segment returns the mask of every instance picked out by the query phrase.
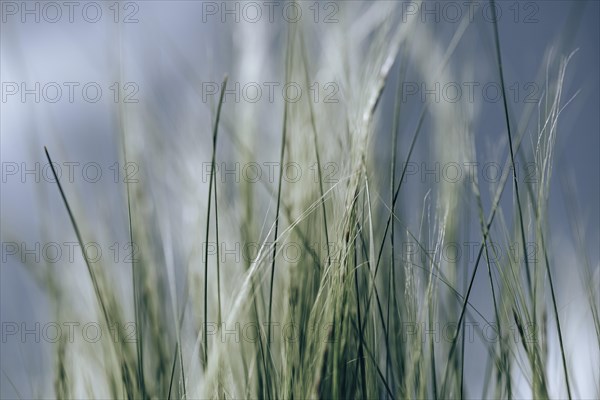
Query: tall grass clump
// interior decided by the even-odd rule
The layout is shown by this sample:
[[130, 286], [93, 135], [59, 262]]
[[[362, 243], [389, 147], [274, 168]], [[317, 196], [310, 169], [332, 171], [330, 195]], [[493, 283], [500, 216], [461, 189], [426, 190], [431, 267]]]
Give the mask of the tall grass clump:
[[[544, 84], [540, 101], [517, 109], [507, 102], [505, 43], [498, 24], [482, 24], [490, 50], [486, 55], [492, 77], [500, 83], [504, 101], [494, 104], [500, 122], [493, 126], [494, 139], [484, 137], [474, 128], [480, 108], [467, 100], [406, 104], [403, 82], [410, 73], [429, 85], [466, 79], [479, 58], [457, 60], [456, 53], [476, 28], [464, 17], [444, 40], [415, 16], [400, 16], [400, 3], [359, 4], [341, 4], [340, 24], [320, 30], [301, 22], [280, 27], [268, 69], [284, 83], [295, 82], [308, 94], [313, 81], [338, 83], [336, 103], [314, 102], [310, 95], [277, 104], [255, 105], [225, 101], [232, 80], [255, 79], [262, 74], [255, 61], [267, 32], [232, 56], [232, 70], [216, 71], [223, 80], [207, 121], [194, 119], [196, 105], [180, 117], [196, 123], [188, 130], [183, 121], [173, 122], [183, 133], [170, 132], [159, 111], [143, 105], [134, 111], [119, 110], [116, 125], [120, 160], [140, 165], [140, 183], [122, 185], [122, 208], [113, 213], [128, 228], [121, 233], [137, 250], [126, 271], [90, 261], [83, 251], [75, 283], [56, 274], [32, 273], [48, 293], [59, 321], [94, 319], [109, 327], [126, 327], [127, 341], [104, 337], [96, 343], [55, 343], [54, 394], [58, 398], [297, 398], [578, 398], [582, 383], [572, 372], [576, 361], [570, 352], [574, 338], [568, 339], [557, 257], [549, 222], [557, 138], [565, 134], [560, 117], [577, 98], [577, 91], [566, 90], [570, 61], [578, 55], [565, 45], [549, 48], [539, 66], [538, 81]], [[66, 213], [59, 226], [74, 233], [81, 246], [110, 232], [100, 221], [90, 220], [72, 187], [64, 188], [53, 170], [58, 184], [50, 196], [61, 197]], [[412, 169], [425, 157], [442, 164], [476, 165], [492, 160], [502, 166], [499, 181], [483, 184], [478, 167], [460, 181], [420, 182]], [[595, 355], [600, 348], [597, 266], [588, 260], [574, 201], [571, 222], [590, 315], [597, 339]], [[221, 162], [274, 162], [273, 180], [230, 182], [217, 173]], [[447, 257], [451, 244], [472, 242], [472, 257]], [[535, 163], [535, 180], [523, 180], [518, 165]], [[300, 165], [303, 173], [297, 180], [284, 179], [287, 164]], [[50, 145], [46, 151], [49, 162], [60, 160]], [[240, 255], [250, 242], [254, 253], [248, 258]], [[485, 141], [493, 140], [494, 152], [483, 151]], [[244, 37], [247, 25], [233, 27]], [[185, 77], [195, 86], [199, 77]], [[530, 259], [532, 244], [537, 257]]]

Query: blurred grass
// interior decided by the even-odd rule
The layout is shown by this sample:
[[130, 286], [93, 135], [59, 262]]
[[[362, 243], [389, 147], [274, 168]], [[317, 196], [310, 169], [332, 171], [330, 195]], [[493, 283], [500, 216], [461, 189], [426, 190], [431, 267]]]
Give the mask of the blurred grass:
[[[432, 153], [460, 163], [478, 160], [467, 104], [423, 103], [413, 129], [402, 123], [411, 117], [401, 105], [403, 78], [409, 65], [421, 69], [428, 80], [451, 79], [453, 73], [447, 65], [469, 24], [461, 21], [448, 47], [442, 48], [431, 34], [417, 37], [415, 19], [395, 25], [393, 7], [388, 15], [373, 14], [362, 20], [364, 56], [356, 66], [348, 49], [353, 43], [341, 43], [338, 31], [321, 40], [339, 44], [340, 68], [332, 70], [341, 79], [341, 104], [333, 107], [310, 101], [284, 104], [276, 185], [241, 183], [231, 200], [232, 189], [215, 177], [220, 125], [224, 125], [243, 161], [266, 149], [244, 148], [252, 132], [245, 131], [246, 124], [223, 99], [228, 79], [224, 79], [212, 127], [211, 170], [205, 198], [195, 199], [207, 217], [198, 223], [198, 236], [188, 254], [173, 254], [176, 227], [153, 206], [162, 198], [152, 184], [126, 188], [129, 239], [141, 249], [131, 267], [131, 296], [125, 298], [112, 287], [110, 270], [101, 263], [92, 265], [83, 253], [98, 310], [108, 326], [123, 326], [135, 320], [135, 343], [103, 339], [92, 347], [77, 347], [61, 340], [56, 346], [55, 397], [60, 398], [435, 398], [479, 397], [465, 380], [467, 319], [491, 322], [470, 301], [480, 262], [485, 262], [495, 326], [500, 340], [489, 342], [477, 332], [488, 359], [482, 397], [509, 398], [524, 396], [515, 388], [518, 377], [526, 382], [532, 398], [573, 396], [569, 375], [573, 362], [564, 346], [553, 278], [552, 249], [548, 249], [548, 207], [555, 141], [561, 111], [570, 103], [561, 96], [569, 58], [551, 52], [540, 69], [547, 83], [543, 102], [523, 112], [523, 122], [516, 125], [503, 95], [507, 156], [501, 181], [490, 190], [493, 198], [487, 214], [478, 179], [462, 184], [439, 183], [423, 196], [421, 209], [409, 208], [401, 193], [406, 183], [408, 166], [427, 122], [435, 127], [426, 144]], [[283, 60], [273, 60], [284, 69], [285, 82], [298, 81], [308, 90], [313, 72], [328, 69], [327, 60], [309, 55], [310, 36], [302, 25], [288, 27]], [[441, 252], [446, 244], [467, 241], [467, 217], [476, 203], [480, 241], [473, 269], [444, 259]], [[136, 148], [137, 139], [124, 122], [121, 128], [123, 159], [162, 168], [164, 149], [152, 142], [150, 150]], [[379, 170], [372, 143], [379, 121], [391, 119], [389, 176]], [[234, 263], [220, 258], [220, 240], [226, 243], [260, 243], [256, 259]], [[597, 293], [589, 260], [580, 268], [600, 349], [600, 335]], [[317, 180], [291, 183], [283, 179], [285, 161], [317, 166]], [[56, 304], [60, 320], [72, 312], [58, 278], [39, 278]], [[451, 341], [438, 341], [420, 331], [407, 335], [407, 327], [457, 322]], [[86, 238], [79, 227], [90, 223], [83, 212], [75, 214], [59, 181], [58, 188], [81, 249]], [[542, 165], [537, 182], [522, 187], [514, 164], [520, 159]], [[394, 65], [399, 66], [392, 118], [380, 110]], [[553, 387], [547, 366], [551, 352], [561, 352], [563, 381]], [[495, 262], [493, 242], [509, 248], [515, 237], [524, 257], [513, 256]], [[495, 53], [501, 87], [505, 92], [499, 28], [493, 24]], [[324, 179], [324, 159], [333, 159], [342, 177], [336, 184]], [[539, 243], [545, 267], [529, 265], [527, 243]], [[294, 263], [282, 254], [286, 244], [297, 245], [302, 256]], [[288, 340], [273, 330], [293, 322], [296, 340]], [[508, 180], [512, 178], [514, 199], [508, 206], [500, 203]], [[418, 231], [410, 229], [403, 216], [406, 212], [421, 216]], [[540, 120], [536, 132], [527, 132], [524, 127], [534, 115]], [[208, 257], [211, 232], [217, 240], [216, 257]], [[417, 257], [400, 244], [409, 242], [423, 251]], [[573, 210], [573, 233], [581, 244], [579, 223]], [[248, 340], [246, 326], [258, 327], [256, 340]], [[399, 135], [411, 141], [407, 149], [399, 148]], [[177, 208], [178, 192], [166, 195]], [[259, 214], [257, 204], [269, 206], [266, 215]], [[151, 116], [147, 116], [148, 130], [157, 129]], [[238, 225], [219, 223], [219, 214]], [[520, 144], [526, 139], [533, 143], [531, 150]], [[512, 340], [514, 326], [521, 340]], [[412, 46], [431, 46], [419, 52]], [[582, 244], [578, 256], [587, 257]], [[558, 347], [548, 338], [557, 335]], [[153, 182], [150, 172], [142, 182]], [[194, 159], [200, 166], [203, 154]], [[198, 180], [188, 185], [205, 185]], [[548, 324], [549, 313], [555, 325]]]

